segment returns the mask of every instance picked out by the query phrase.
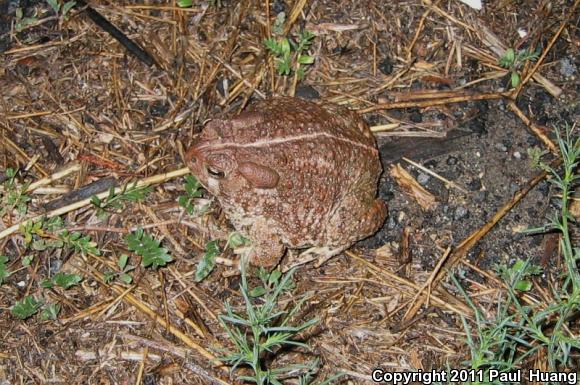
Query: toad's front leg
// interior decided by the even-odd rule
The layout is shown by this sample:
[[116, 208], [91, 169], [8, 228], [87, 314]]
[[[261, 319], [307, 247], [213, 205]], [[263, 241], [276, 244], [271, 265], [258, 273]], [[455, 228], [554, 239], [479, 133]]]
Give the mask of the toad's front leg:
[[249, 229], [248, 234], [252, 243], [250, 248], [249, 257], [250, 264], [267, 268], [271, 268], [277, 265], [283, 256], [285, 251], [285, 247], [282, 242], [281, 238], [278, 234], [277, 227], [270, 221], [263, 217], [259, 217], [254, 222]]

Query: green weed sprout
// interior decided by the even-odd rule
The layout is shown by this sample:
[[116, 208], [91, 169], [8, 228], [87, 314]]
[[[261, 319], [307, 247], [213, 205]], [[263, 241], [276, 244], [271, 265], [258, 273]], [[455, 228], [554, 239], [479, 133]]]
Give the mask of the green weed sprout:
[[17, 170], [8, 167], [5, 172], [6, 176], [6, 180], [2, 184], [3, 188], [0, 192], [0, 217], [1, 217], [15, 209], [21, 215], [25, 215], [28, 210], [28, 205], [31, 200], [30, 196], [26, 194], [27, 184], [19, 187], [16, 183]]
[[536, 61], [540, 55], [536, 52], [532, 52], [529, 50], [521, 50], [516, 53], [514, 49], [508, 48], [502, 57], [498, 60], [498, 64], [502, 67], [508, 69], [510, 74], [510, 79], [512, 88], [517, 87], [521, 81], [520, 71], [526, 61]]
[[[303, 65], [311, 65], [314, 61], [314, 57], [306, 54], [311, 45], [315, 35], [308, 31], [303, 31], [299, 34], [297, 42], [290, 38], [283, 36], [274, 37], [264, 40], [264, 44], [269, 51], [274, 55], [276, 61], [278, 74], [287, 76], [294, 72], [301, 80], [304, 76], [304, 72]], [[286, 17], [284, 13], [279, 13], [273, 27], [273, 31], [275, 35], [281, 35], [283, 31], [282, 26]]]
[[[305, 301], [306, 297], [302, 299], [288, 311], [279, 308], [278, 301], [281, 295], [293, 288], [292, 276], [294, 269], [283, 275], [278, 271], [270, 273], [261, 268], [258, 274], [262, 282], [261, 286], [250, 291], [245, 270], [242, 267], [240, 289], [245, 305], [245, 314], [235, 311], [228, 302], [225, 306], [227, 312], [219, 317], [222, 326], [237, 349], [221, 359], [232, 366], [232, 374], [240, 367], [250, 368], [250, 375], [238, 376], [239, 380], [260, 385], [282, 385], [281, 378], [297, 378], [301, 385], [310, 384], [314, 373], [318, 370], [318, 361], [314, 360], [304, 364], [298, 364], [275, 368], [268, 367], [265, 357], [269, 354], [275, 355], [279, 348], [295, 346], [309, 349], [307, 344], [291, 339], [298, 333], [317, 323], [318, 319], [311, 319], [297, 326], [290, 326], [290, 320]], [[338, 377], [334, 377], [324, 382], [326, 384]]]

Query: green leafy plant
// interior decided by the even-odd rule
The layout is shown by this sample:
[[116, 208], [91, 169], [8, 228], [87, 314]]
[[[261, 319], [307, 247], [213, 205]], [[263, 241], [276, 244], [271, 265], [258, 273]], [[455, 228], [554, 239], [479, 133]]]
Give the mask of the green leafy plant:
[[[221, 254], [217, 240], [213, 240], [206, 243], [205, 251], [199, 263], [198, 262], [195, 278], [196, 282], [200, 282], [210, 275], [215, 268], [216, 264], [216, 258]], [[250, 242], [238, 232], [232, 232], [229, 236], [224, 249], [230, 248], [234, 250], [240, 247], [247, 246]]]
[[235, 232], [230, 233], [225, 247], [229, 247], [234, 250], [237, 248], [249, 245], [250, 241], [241, 234], [237, 232], [233, 231]]
[[178, 0], [177, 3], [178, 6], [182, 8], [187, 8], [192, 7], [193, 3], [193, 0]]
[[53, 248], [69, 247], [85, 255], [89, 254], [100, 255], [96, 242], [91, 241], [90, 236], [85, 236], [79, 232], [70, 232], [67, 230], [61, 230], [63, 223], [61, 217], [49, 218], [51, 219], [41, 218], [36, 221], [27, 221], [20, 225], [20, 231], [24, 237], [24, 242], [27, 247], [29, 246], [36, 251], [42, 251]]
[[277, 385], [282, 383], [280, 378], [299, 378], [301, 384], [309, 384], [313, 374], [317, 369], [317, 360], [304, 364], [297, 364], [274, 368], [268, 368], [264, 358], [266, 352], [276, 355], [277, 349], [294, 346], [309, 349], [307, 344], [291, 339], [296, 334], [317, 323], [317, 319], [311, 319], [297, 326], [291, 326], [290, 321], [306, 299], [305, 296], [289, 310], [279, 309], [278, 302], [281, 296], [293, 287], [292, 278], [294, 269], [282, 276], [279, 272], [270, 274], [263, 271], [259, 274], [264, 289], [263, 296], [252, 299], [245, 271], [242, 268], [240, 289], [245, 305], [244, 313], [238, 312], [227, 302], [225, 306], [226, 313], [219, 316], [220, 322], [236, 349], [221, 359], [231, 365], [233, 372], [242, 367], [249, 368], [251, 374], [238, 376], [238, 380], [263, 385], [273, 384]]
[[518, 261], [510, 268], [503, 266], [498, 267], [500, 275], [506, 284], [507, 290], [498, 301], [498, 309], [494, 318], [486, 319], [482, 312], [473, 302], [454, 277], [452, 277], [456, 285], [474, 311], [475, 319], [475, 331], [471, 328], [466, 319], [462, 318], [471, 354], [470, 360], [464, 364], [472, 369], [483, 371], [485, 380], [489, 379], [488, 373], [490, 369], [506, 372], [518, 369], [531, 360], [533, 355], [541, 351], [549, 371], [562, 371], [573, 367], [572, 351], [580, 349], [580, 341], [573, 332], [574, 315], [580, 311], [580, 274], [577, 267], [580, 260], [580, 249], [572, 245], [569, 229], [570, 223], [574, 221], [569, 211], [570, 195], [578, 185], [580, 177], [577, 173], [578, 161], [580, 157], [580, 139], [567, 125], [564, 134], [556, 128], [556, 135], [563, 163], [561, 172], [540, 161], [540, 167], [551, 174], [550, 182], [560, 191], [559, 200], [560, 211], [550, 224], [530, 231], [537, 232], [557, 230], [561, 233], [560, 245], [566, 268], [562, 272], [554, 286], [550, 285], [553, 300], [549, 303], [530, 304], [523, 302], [519, 292], [523, 291], [532, 293], [533, 287], [528, 277], [539, 274], [542, 270], [526, 261]]
[[216, 262], [215, 261], [217, 257], [220, 253], [219, 247], [216, 240], [213, 240], [206, 243], [205, 252], [201, 260], [198, 264], [195, 276], [195, 281], [200, 282], [208, 276], [212, 272], [215, 267]]
[[16, 18], [15, 27], [16, 31], [20, 32], [21, 31], [26, 27], [37, 22], [39, 20], [35, 17], [24, 17], [23, 11], [22, 8], [17, 8], [15, 11], [15, 20]]
[[63, 243], [65, 245], [84, 255], [91, 254], [96, 255], [100, 255], [100, 252], [97, 246], [96, 242], [91, 241], [90, 236], [83, 236], [83, 234], [79, 232], [72, 232], [72, 233], [67, 230], [63, 230], [58, 236]]
[[28, 184], [18, 187], [16, 181], [17, 171], [11, 168], [7, 168], [5, 172], [6, 180], [2, 183], [3, 187], [0, 191], [0, 218], [14, 209], [21, 215], [27, 214], [28, 205], [31, 199], [26, 193], [26, 189], [28, 188]]
[[283, 32], [283, 26], [285, 18], [284, 13], [280, 13], [277, 17], [273, 27], [274, 34], [279, 36], [266, 39], [263, 43], [266, 47], [274, 56], [276, 61], [277, 69], [279, 75], [289, 75], [294, 72], [301, 80], [304, 76], [304, 70], [302, 66], [314, 63], [314, 57], [306, 54], [312, 43], [315, 35], [308, 31], [301, 31], [297, 41], [284, 36], [280, 36]]
[[525, 261], [519, 259], [510, 267], [501, 265], [498, 268], [500, 275], [506, 282], [514, 282], [514, 289], [523, 292], [531, 290], [532, 286], [532, 282], [528, 278], [532, 276], [541, 274], [542, 268], [536, 265], [533, 265]]
[[10, 276], [10, 273], [8, 272], [6, 264], [9, 262], [9, 258], [7, 256], [1, 255], [0, 256], [0, 284], [1, 286], [4, 281], [4, 280]]
[[27, 267], [30, 266], [34, 258], [34, 255], [27, 255], [23, 257], [22, 258], [22, 265], [23, 267]]
[[83, 277], [77, 274], [70, 274], [62, 272], [59, 272], [53, 276], [51, 280], [45, 280], [41, 282], [41, 287], [46, 288], [51, 288], [55, 286], [58, 286], [66, 290], [71, 287], [76, 285], [82, 281]]
[[131, 284], [134, 278], [128, 273], [135, 269], [135, 266], [128, 264], [129, 258], [126, 254], [122, 254], [118, 259], [117, 264], [120, 270], [119, 272], [106, 272], [104, 275], [104, 279], [106, 283], [109, 283], [116, 279], [118, 279], [122, 282], [126, 284]]
[[183, 207], [189, 215], [193, 215], [195, 211], [194, 200], [202, 196], [202, 187], [198, 180], [192, 175], [187, 175], [184, 177], [185, 183], [184, 187], [186, 194], [184, 195], [180, 195], [178, 198], [178, 202], [179, 206]]
[[517, 87], [521, 81], [520, 72], [526, 61], [536, 61], [540, 55], [536, 52], [533, 52], [529, 50], [521, 50], [516, 53], [514, 49], [508, 48], [502, 57], [498, 60], [498, 64], [502, 67], [508, 69], [510, 76], [510, 81], [513, 88]]
[[141, 265], [144, 267], [151, 267], [154, 269], [165, 265], [173, 260], [171, 256], [168, 253], [168, 249], [161, 246], [161, 242], [146, 234], [142, 228], [136, 229], [136, 231], [125, 236], [125, 240], [129, 250], [134, 252], [142, 257]]
[[48, 219], [43, 217], [35, 221], [30, 220], [25, 222], [20, 225], [19, 230], [24, 237], [24, 242], [27, 247], [32, 243], [35, 238], [48, 236], [47, 232], [54, 232], [60, 230], [63, 226], [63, 222], [61, 217], [55, 217]]
[[143, 201], [152, 190], [151, 186], [137, 186], [136, 182], [131, 185], [127, 184], [117, 193], [115, 188], [111, 186], [107, 197], [102, 199], [95, 195], [91, 197], [91, 204], [97, 208], [97, 215], [101, 218], [105, 217], [112, 211], [120, 211], [125, 208], [124, 203], [129, 202], [138, 202]]
[[41, 307], [44, 301], [35, 299], [33, 296], [28, 296], [23, 299], [16, 302], [14, 306], [11, 309], [11, 313], [16, 317], [22, 320], [26, 319], [37, 313], [37, 312]]
[[67, 1], [61, 4], [62, 3], [58, 0], [46, 0], [49, 5], [57, 15], [60, 14], [63, 18], [67, 19], [68, 16], [67, 16], [69, 12], [76, 3], [76, 1]]
[[58, 318], [58, 315], [62, 307], [58, 304], [48, 304], [43, 310], [40, 315], [41, 320], [47, 320], [51, 319], [54, 320]]

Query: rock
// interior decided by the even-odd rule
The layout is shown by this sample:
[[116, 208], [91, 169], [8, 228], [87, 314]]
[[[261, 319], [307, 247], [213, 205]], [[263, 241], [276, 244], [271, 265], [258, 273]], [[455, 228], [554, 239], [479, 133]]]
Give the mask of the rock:
[[482, 185], [481, 180], [479, 179], [474, 179], [470, 181], [467, 186], [468, 187], [470, 191], [478, 191], [481, 189]]
[[387, 56], [378, 64], [378, 67], [379, 71], [385, 75], [390, 75], [393, 71], [393, 64], [391, 59]]
[[577, 68], [573, 61], [569, 57], [565, 57], [560, 60], [560, 74], [567, 78], [572, 77], [574, 76], [577, 70]]
[[318, 91], [313, 87], [309, 85], [299, 85], [296, 89], [295, 96], [298, 97], [309, 100], [313, 100], [321, 98], [320, 97], [320, 95]]
[[426, 186], [429, 181], [430, 177], [430, 176], [424, 173], [419, 173], [418, 177], [417, 178], [418, 183], [424, 186]]
[[461, 206], [460, 206], [458, 207], [457, 207], [454, 213], [454, 218], [455, 220], [459, 220], [465, 217], [466, 217], [469, 212], [465, 207]]
[[273, 13], [277, 15], [282, 12], [285, 12], [286, 10], [286, 5], [284, 1], [282, 0], [275, 0], [272, 5], [272, 9]]
[[496, 149], [502, 152], [507, 152], [508, 149], [507, 148], [503, 143], [496, 143], [495, 146]]

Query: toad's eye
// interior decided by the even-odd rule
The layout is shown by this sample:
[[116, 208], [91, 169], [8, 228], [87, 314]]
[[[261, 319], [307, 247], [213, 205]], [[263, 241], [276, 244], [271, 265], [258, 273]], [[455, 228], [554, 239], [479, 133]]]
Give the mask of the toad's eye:
[[225, 173], [224, 172], [213, 168], [208, 166], [207, 169], [208, 174], [218, 179], [221, 179], [225, 177]]

